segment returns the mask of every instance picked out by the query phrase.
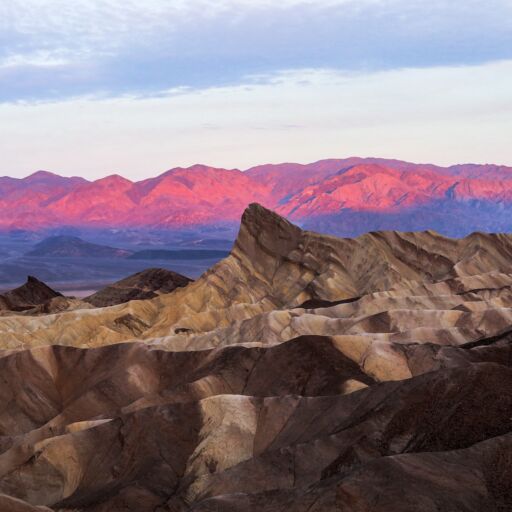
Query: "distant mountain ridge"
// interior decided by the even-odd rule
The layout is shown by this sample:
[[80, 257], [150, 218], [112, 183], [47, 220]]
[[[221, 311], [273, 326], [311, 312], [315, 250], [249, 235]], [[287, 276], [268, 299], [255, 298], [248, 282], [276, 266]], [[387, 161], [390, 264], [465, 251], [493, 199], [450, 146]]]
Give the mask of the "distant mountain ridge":
[[90, 258], [101, 257], [108, 258], [117, 257], [122, 258], [130, 256], [133, 252], [126, 250], [92, 243], [83, 240], [77, 237], [61, 235], [47, 238], [39, 243], [29, 252], [25, 255], [32, 257], [85, 257]]
[[229, 251], [212, 249], [189, 249], [175, 250], [153, 249], [147, 249], [145, 250], [138, 251], [128, 256], [128, 259], [135, 260], [135, 259], [154, 260], [193, 260], [216, 259], [221, 259], [225, 257], [229, 254]]
[[201, 226], [234, 225], [250, 202], [259, 202], [307, 228], [348, 236], [358, 235], [366, 231], [387, 229], [404, 230], [434, 229], [452, 236], [461, 236], [473, 231], [509, 231], [512, 208], [512, 167], [489, 164], [481, 165], [469, 164], [444, 167], [428, 164], [416, 164], [397, 160], [353, 157], [345, 159], [328, 159], [309, 164], [290, 163], [262, 165], [243, 171], [235, 169], [230, 170], [198, 165], [187, 168], [174, 168], [154, 178], [133, 182], [116, 174], [92, 182], [78, 177], [66, 178], [42, 170], [24, 179], [0, 177], [0, 231], [23, 229], [37, 231], [67, 226], [89, 228], [142, 228], [179, 230]]

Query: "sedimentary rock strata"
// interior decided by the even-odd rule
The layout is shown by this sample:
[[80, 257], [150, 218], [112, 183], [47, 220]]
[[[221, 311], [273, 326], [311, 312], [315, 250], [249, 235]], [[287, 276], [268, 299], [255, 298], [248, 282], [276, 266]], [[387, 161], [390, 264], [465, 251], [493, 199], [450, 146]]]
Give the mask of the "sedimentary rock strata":
[[371, 233], [356, 239], [340, 239], [303, 231], [259, 205], [252, 205], [244, 214], [238, 238], [230, 255], [194, 282], [151, 299], [137, 300], [109, 307], [81, 309], [37, 316], [15, 314], [0, 316], [0, 505], [9, 510], [180, 512], [305, 511], [504, 511], [512, 508], [512, 236], [475, 234], [455, 241], [433, 233]]

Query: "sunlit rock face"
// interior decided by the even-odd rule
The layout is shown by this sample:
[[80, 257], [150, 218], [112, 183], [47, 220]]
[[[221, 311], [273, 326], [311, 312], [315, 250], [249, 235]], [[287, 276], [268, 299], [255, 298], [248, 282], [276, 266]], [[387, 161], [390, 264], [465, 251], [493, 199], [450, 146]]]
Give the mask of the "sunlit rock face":
[[68, 311], [3, 312], [0, 319], [0, 510], [69, 512], [146, 511], [361, 511], [469, 511], [512, 510], [512, 236], [477, 233], [462, 239], [450, 239], [433, 232], [373, 232], [357, 238], [337, 238], [305, 231], [264, 207], [253, 203], [243, 214], [239, 234], [230, 255], [193, 282], [165, 291], [165, 275], [148, 273], [130, 281], [132, 287], [145, 290], [158, 276], [157, 296], [102, 308], [81, 302]]
[[447, 168], [374, 158], [325, 159], [308, 165], [294, 164], [262, 165], [243, 172], [199, 165], [172, 169], [156, 177], [136, 182], [114, 175], [90, 182], [80, 178], [67, 178], [41, 171], [23, 179], [0, 178], [0, 230], [41, 230], [71, 226], [90, 229], [146, 229], [175, 230], [236, 225], [245, 208], [254, 201], [272, 209], [309, 229], [345, 236], [354, 236], [370, 231], [397, 229], [403, 231], [434, 229], [450, 236], [462, 236], [474, 231], [496, 232], [509, 230], [512, 210], [512, 168], [494, 165], [460, 165]]

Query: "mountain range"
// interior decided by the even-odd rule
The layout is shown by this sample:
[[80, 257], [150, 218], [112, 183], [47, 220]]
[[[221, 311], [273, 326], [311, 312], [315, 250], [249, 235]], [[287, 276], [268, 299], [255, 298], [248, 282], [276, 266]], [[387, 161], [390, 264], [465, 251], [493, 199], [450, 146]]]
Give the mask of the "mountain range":
[[119, 258], [128, 257], [134, 253], [125, 250], [88, 242], [74, 236], [59, 235], [46, 238], [34, 246], [34, 248], [25, 255], [32, 257], [65, 257], [106, 258]]
[[461, 236], [474, 231], [508, 231], [512, 209], [512, 167], [470, 164], [447, 167], [375, 158], [324, 159], [307, 165], [294, 163], [261, 165], [244, 171], [222, 169], [199, 165], [188, 168], [174, 168], [154, 178], [133, 182], [116, 174], [94, 181], [76, 177], [67, 178], [44, 171], [39, 171], [23, 179], [0, 177], [0, 231], [23, 230], [38, 231], [66, 227], [89, 228], [135, 228], [173, 230], [222, 225], [236, 225], [241, 214], [250, 202], [257, 202], [276, 211], [306, 228], [339, 235], [354, 236], [369, 231], [390, 229], [407, 230], [434, 229], [446, 235]]

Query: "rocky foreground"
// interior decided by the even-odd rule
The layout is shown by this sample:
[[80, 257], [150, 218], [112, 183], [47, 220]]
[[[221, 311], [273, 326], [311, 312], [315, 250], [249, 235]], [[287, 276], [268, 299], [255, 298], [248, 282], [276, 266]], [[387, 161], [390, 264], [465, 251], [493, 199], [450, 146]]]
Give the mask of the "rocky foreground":
[[2, 313], [0, 323], [0, 511], [133, 512], [236, 512], [247, 511], [282, 512], [413, 512], [512, 511], [512, 236], [475, 234], [456, 241], [431, 232], [412, 233], [374, 232], [355, 239], [340, 239], [303, 231], [260, 205], [251, 205], [244, 214], [238, 238], [230, 255], [192, 283], [155, 297], [102, 308], [77, 307], [54, 314]]

